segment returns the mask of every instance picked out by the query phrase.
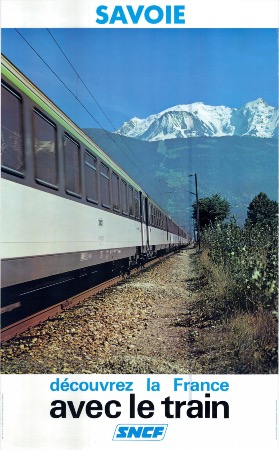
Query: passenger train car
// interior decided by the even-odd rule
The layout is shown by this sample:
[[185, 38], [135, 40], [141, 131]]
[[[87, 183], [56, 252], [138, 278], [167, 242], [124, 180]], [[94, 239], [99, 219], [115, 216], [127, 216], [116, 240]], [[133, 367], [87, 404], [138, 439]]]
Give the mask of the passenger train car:
[[1, 211], [2, 261], [2, 313], [16, 306], [18, 293], [37, 291], [65, 280], [69, 274], [84, 275], [95, 267], [111, 270], [128, 271], [131, 266], [154, 256], [181, 247], [189, 242], [188, 234], [134, 181], [116, 164], [50, 100], [8, 60], [2, 56], [2, 133], [1, 137], [2, 149]]

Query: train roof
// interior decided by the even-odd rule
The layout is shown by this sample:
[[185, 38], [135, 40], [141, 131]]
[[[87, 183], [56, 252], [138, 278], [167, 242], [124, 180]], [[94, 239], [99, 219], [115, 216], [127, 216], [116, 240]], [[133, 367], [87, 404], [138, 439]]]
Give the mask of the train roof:
[[36, 103], [40, 106], [54, 119], [92, 151], [96, 154], [113, 169], [117, 172], [134, 187], [146, 196], [170, 219], [178, 226], [180, 227], [173, 219], [168, 212], [165, 211], [153, 198], [149, 196], [145, 190], [139, 185], [116, 163], [88, 136], [57, 106], [28, 78], [7, 58], [1, 53], [1, 73]]

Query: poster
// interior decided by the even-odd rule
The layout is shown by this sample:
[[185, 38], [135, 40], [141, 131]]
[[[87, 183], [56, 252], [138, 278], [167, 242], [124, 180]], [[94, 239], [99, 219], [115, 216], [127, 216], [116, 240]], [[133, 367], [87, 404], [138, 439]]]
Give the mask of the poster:
[[[272, 41], [271, 60], [277, 55], [275, 35], [278, 27], [278, 1], [192, 1], [176, 4], [169, 2], [133, 4], [126, 8], [124, 1], [102, 3], [95, 0], [53, 1], [2, 0], [2, 51], [33, 81], [75, 122], [85, 128], [92, 128], [92, 118], [81, 120], [83, 107], [74, 102], [70, 92], [65, 102], [59, 82], [53, 83], [51, 73], [45, 74], [43, 57], [52, 68], [51, 59], [56, 53], [55, 67], [58, 71], [58, 56], [74, 61], [88, 52], [92, 60], [96, 59], [99, 67], [110, 57], [112, 61], [110, 74], [98, 70], [95, 81], [101, 92], [109, 88], [107, 96], [102, 92], [102, 107], [117, 124], [116, 128], [136, 115], [146, 117], [167, 109], [176, 104], [203, 102], [209, 105], [223, 104], [222, 94], [217, 100], [218, 86], [224, 96], [222, 80], [230, 75], [239, 80], [239, 91], [232, 90], [226, 107], [234, 104], [233, 97], [239, 96], [239, 107], [248, 101], [241, 89], [241, 81], [258, 93], [258, 84], [265, 80], [263, 97], [269, 94], [270, 77], [261, 78], [270, 71], [256, 57], [252, 50], [259, 47], [268, 62], [270, 35]], [[54, 370], [52, 374], [12, 373], [2, 375], [1, 422], [3, 449], [95, 449], [131, 448], [142, 444], [149, 448], [157, 445], [165, 450], [175, 446], [178, 450], [190, 447], [199, 449], [278, 448], [277, 374], [260, 374], [246, 375], [217, 372], [156, 374], [124, 374], [67, 372], [66, 367], [62, 374]], [[86, 97], [83, 84], [84, 74], [80, 75], [78, 64], [69, 68], [61, 81], [70, 81], [71, 90], [82, 103]], [[185, 101], [179, 89], [181, 82], [179, 69], [183, 72], [192, 93]], [[199, 79], [200, 66], [211, 76], [213, 97], [207, 83]], [[165, 54], [176, 69], [175, 73], [167, 72], [170, 83], [164, 84], [164, 74], [169, 68], [163, 58]], [[123, 90], [128, 89], [128, 77], [133, 78], [131, 98], [123, 98]], [[225, 59], [236, 43], [235, 50], [239, 63]], [[98, 42], [98, 47], [90, 51], [85, 47], [88, 42]], [[116, 60], [121, 60], [125, 68], [120, 75]], [[111, 125], [102, 120], [102, 127], [111, 129]], [[154, 96], [146, 95], [147, 88], [154, 91]], [[143, 107], [140, 112], [134, 111], [135, 104]], [[232, 85], [228, 82], [225, 90], [230, 91]], [[65, 51], [64, 56], [59, 48], [58, 41]], [[175, 48], [176, 41], [180, 43], [179, 52]], [[160, 65], [154, 51], [159, 51]], [[166, 89], [171, 97], [167, 98], [163, 94]], [[273, 87], [276, 75], [273, 71]], [[190, 165], [188, 172], [196, 168]], [[147, 62], [145, 71], [141, 66]], [[94, 72], [94, 64], [89, 68]]]

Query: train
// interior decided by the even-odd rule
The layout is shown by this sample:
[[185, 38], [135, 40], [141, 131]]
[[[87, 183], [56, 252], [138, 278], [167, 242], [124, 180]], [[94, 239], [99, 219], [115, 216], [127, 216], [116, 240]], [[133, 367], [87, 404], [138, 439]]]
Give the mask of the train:
[[122, 273], [129, 272], [130, 268], [141, 264], [153, 257], [181, 248], [189, 243], [189, 236], [153, 198], [123, 170], [8, 59], [2, 54], [1, 71], [1, 195], [1, 231], [2, 243], [1, 282], [2, 302], [1, 306], [2, 324], [12, 311], [20, 307], [27, 295], [34, 293], [36, 303], [44, 290], [54, 287], [64, 286], [71, 280], [79, 280], [85, 277], [91, 280], [107, 272]]

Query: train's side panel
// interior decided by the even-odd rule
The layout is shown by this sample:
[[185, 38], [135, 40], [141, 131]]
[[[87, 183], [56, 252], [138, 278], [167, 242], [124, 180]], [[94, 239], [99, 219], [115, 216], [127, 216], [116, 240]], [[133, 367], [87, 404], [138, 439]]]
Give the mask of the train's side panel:
[[[142, 245], [140, 222], [132, 220], [78, 203], [3, 179], [2, 184], [2, 221], [1, 225], [2, 247], [2, 286], [23, 282], [83, 267], [117, 259], [125, 258], [135, 255], [137, 247]], [[30, 270], [30, 275], [28, 275], [28, 266]]]
[[188, 244], [188, 240], [186, 236], [185, 238], [174, 233], [166, 232], [168, 231], [160, 229], [150, 226], [149, 225], [150, 246], [155, 246], [156, 250], [163, 249], [161, 250], [166, 249], [174, 247], [177, 247]]
[[[142, 248], [143, 239], [141, 223], [109, 212], [94, 208], [7, 180], [2, 179], [2, 212], [1, 216], [2, 258], [2, 287], [8, 286], [46, 277], [114, 260], [135, 257], [138, 248]], [[168, 249], [179, 244], [178, 236], [154, 227], [149, 227], [150, 247], [155, 251]]]
[[117, 247], [141, 246], [140, 222], [129, 220], [122, 216], [115, 215], [108, 212], [93, 208], [34, 189], [4, 180], [2, 180], [2, 213], [4, 217], [2, 225], [2, 235], [4, 239], [3, 258], [10, 257], [20, 257], [36, 255], [82, 251], [86, 251], [90, 249], [103, 249]]
[[164, 248], [168, 248], [170, 241], [169, 237], [167, 237], [167, 232], [164, 230], [159, 229], [151, 226], [149, 226], [150, 245], [153, 246], [155, 246], [163, 249]]

